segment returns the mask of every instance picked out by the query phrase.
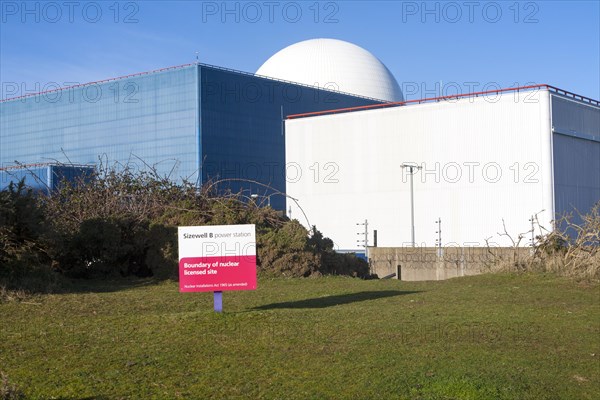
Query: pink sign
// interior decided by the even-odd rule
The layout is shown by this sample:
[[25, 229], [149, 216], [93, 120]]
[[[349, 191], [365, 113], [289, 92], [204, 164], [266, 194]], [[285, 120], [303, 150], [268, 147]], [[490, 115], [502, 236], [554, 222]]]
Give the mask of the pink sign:
[[224, 226], [179, 227], [179, 280], [180, 292], [196, 292], [211, 291], [216, 292], [234, 290], [255, 290], [257, 285], [256, 271], [255, 225], [230, 225]]
[[213, 291], [242, 290], [255, 290], [257, 285], [256, 282], [256, 256], [230, 256], [186, 258], [181, 259], [179, 263], [180, 288], [180, 292]]

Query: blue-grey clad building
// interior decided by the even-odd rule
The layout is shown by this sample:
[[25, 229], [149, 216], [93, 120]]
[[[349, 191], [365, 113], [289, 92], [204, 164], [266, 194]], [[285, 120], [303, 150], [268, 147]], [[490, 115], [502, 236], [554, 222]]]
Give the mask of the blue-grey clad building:
[[6, 170], [16, 165], [53, 164], [97, 165], [101, 163], [141, 169], [152, 167], [160, 174], [177, 181], [187, 180], [200, 184], [211, 179], [225, 180], [228, 188], [236, 192], [242, 190], [268, 200], [274, 208], [284, 209], [285, 198], [271, 193], [285, 193], [285, 140], [283, 120], [287, 115], [337, 108], [376, 104], [379, 100], [336, 92], [202, 64], [192, 64], [98, 82], [7, 100], [0, 103], [0, 169], [0, 189], [17, 175]]
[[17, 184], [22, 180], [27, 190], [31, 189], [36, 192], [42, 192], [46, 194], [50, 194], [59, 189], [62, 181], [74, 182], [81, 178], [86, 179], [92, 177], [94, 172], [94, 167], [86, 165], [68, 165], [52, 163], [20, 165], [12, 167], [5, 167], [0, 170], [0, 190], [7, 189], [13, 182], [15, 190]]

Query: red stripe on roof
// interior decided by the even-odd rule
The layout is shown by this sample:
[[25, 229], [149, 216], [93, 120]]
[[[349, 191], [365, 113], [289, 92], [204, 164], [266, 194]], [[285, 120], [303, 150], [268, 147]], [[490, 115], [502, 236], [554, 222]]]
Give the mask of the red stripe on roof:
[[335, 114], [363, 110], [376, 109], [414, 104], [420, 104], [430, 102], [438, 102], [444, 100], [456, 99], [468, 97], [477, 97], [482, 95], [495, 94], [525, 90], [538, 89], [542, 88], [555, 91], [555, 92], [595, 105], [600, 105], [600, 101], [572, 93], [547, 84], [524, 86], [513, 88], [505, 88], [486, 91], [452, 95], [398, 102], [394, 102], [370, 105], [344, 108], [313, 112], [289, 115], [286, 119], [293, 119], [305, 117]]

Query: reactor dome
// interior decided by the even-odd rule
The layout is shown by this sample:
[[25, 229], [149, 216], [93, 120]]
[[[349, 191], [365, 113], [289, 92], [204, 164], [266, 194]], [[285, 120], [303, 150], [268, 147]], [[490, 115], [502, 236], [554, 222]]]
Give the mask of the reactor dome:
[[352, 43], [334, 39], [312, 39], [293, 44], [281, 50], [268, 59], [256, 72], [257, 75], [290, 81], [332, 90], [344, 92], [392, 102], [403, 101], [404, 97], [396, 79], [384, 64], [370, 52]]

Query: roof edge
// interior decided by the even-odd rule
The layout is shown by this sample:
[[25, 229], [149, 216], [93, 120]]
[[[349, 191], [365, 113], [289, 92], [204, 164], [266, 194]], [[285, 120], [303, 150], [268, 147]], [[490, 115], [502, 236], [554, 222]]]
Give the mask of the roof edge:
[[333, 93], [350, 96], [380, 103], [385, 104], [389, 103], [389, 101], [341, 91], [317, 87], [297, 82], [289, 81], [234, 69], [196, 62], [174, 66], [143, 72], [136, 73], [89, 82], [75, 85], [60, 87], [55, 89], [22, 95], [5, 99], [0, 99], [0, 103], [23, 99], [33, 97], [40, 96], [52, 93], [75, 89], [125, 79], [137, 77], [159, 73], [167, 71], [186, 68], [194, 66], [198, 66], [245, 75], [273, 81], [281, 82]]
[[396, 102], [363, 106], [359, 106], [306, 113], [288, 115], [286, 119], [295, 119], [307, 117], [336, 114], [356, 111], [376, 109], [434, 102], [449, 100], [455, 100], [463, 98], [468, 98], [511, 92], [527, 91], [537, 89], [545, 89], [553, 92], [591, 105], [600, 106], [600, 101], [573, 93], [547, 84], [532, 85], [510, 88], [504, 88], [486, 91], [452, 95]]

